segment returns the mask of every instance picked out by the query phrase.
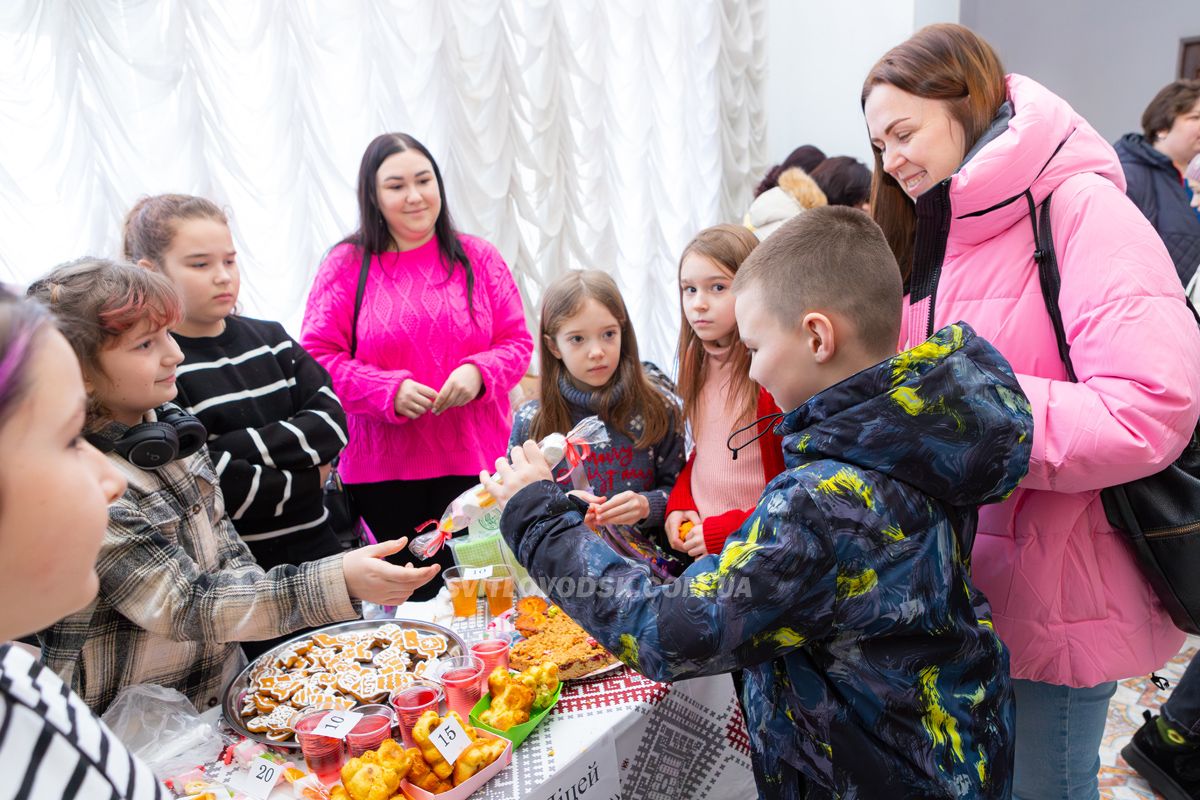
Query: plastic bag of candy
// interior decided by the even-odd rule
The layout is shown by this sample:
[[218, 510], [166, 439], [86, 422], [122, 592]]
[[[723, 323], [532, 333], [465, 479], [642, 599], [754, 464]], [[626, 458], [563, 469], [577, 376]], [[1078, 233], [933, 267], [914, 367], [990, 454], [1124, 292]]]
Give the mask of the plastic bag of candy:
[[[436, 530], [415, 537], [409, 545], [409, 549], [418, 559], [427, 560], [437, 553], [454, 532], [465, 528], [472, 522], [485, 514], [497, 501], [478, 483], [452, 501], [436, 524]], [[538, 445], [547, 464], [552, 470], [565, 460], [568, 466], [568, 474], [590, 455], [593, 447], [608, 442], [609, 438], [605, 425], [597, 416], [589, 416], [582, 420], [566, 434], [553, 433], [541, 440]], [[498, 475], [493, 475], [493, 480], [499, 480]], [[436, 523], [432, 520], [423, 527]]]

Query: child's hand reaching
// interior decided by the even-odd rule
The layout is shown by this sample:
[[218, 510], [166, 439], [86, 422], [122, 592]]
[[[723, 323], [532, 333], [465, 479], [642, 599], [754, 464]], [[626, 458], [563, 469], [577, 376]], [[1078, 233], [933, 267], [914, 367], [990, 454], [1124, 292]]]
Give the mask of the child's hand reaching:
[[346, 554], [343, 558], [343, 570], [348, 592], [352, 599], [365, 600], [380, 605], [399, 605], [406, 601], [416, 589], [431, 580], [439, 571], [439, 565], [415, 568], [410, 563], [403, 567], [386, 562], [385, 557], [401, 551], [407, 543], [407, 536], [359, 548]]
[[627, 490], [619, 493], [601, 504], [596, 509], [596, 521], [602, 525], [634, 525], [640, 522], [650, 514], [650, 507], [648, 499], [639, 493]]
[[514, 447], [511, 451], [511, 464], [503, 457], [496, 460], [496, 473], [500, 480], [499, 484], [494, 480], [486, 470], [480, 472], [480, 480], [485, 490], [495, 498], [502, 510], [509, 499], [526, 486], [542, 481], [553, 481], [553, 476], [537, 444], [531, 440], [527, 440], [521, 447]]

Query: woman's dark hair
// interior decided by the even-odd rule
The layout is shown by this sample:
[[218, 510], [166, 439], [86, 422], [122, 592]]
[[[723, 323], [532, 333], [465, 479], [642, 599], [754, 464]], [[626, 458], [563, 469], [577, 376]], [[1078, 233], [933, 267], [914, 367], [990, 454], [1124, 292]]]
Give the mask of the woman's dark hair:
[[776, 165], [769, 170], [755, 190], [755, 197], [776, 186], [780, 175], [785, 171], [793, 167], [798, 167], [807, 173], [811, 173], [816, 166], [825, 160], [826, 156], [820, 149], [812, 145], [804, 145], [793, 150], [784, 161]]
[[444, 180], [437, 163], [427, 148], [412, 136], [404, 133], [388, 133], [377, 136], [367, 147], [361, 161], [357, 183], [357, 197], [360, 215], [359, 228], [342, 241], [362, 248], [372, 255], [384, 252], [393, 244], [393, 239], [379, 205], [376, 186], [377, 173], [384, 161], [396, 153], [414, 149], [430, 161], [437, 184], [441, 203], [440, 212], [434, 226], [434, 234], [442, 261], [447, 270], [447, 278], [452, 277], [456, 262], [465, 271], [468, 308], [473, 319], [472, 295], [474, 279], [471, 263], [458, 237], [447, 202]]
[[[885, 53], [872, 68], [863, 84], [861, 102], [863, 109], [875, 85], [888, 84], [917, 97], [942, 101], [951, 117], [960, 124], [964, 133], [964, 156], [986, 131], [1006, 98], [1007, 86], [1001, 60], [988, 42], [963, 25], [944, 23], [926, 26], [904, 42]], [[873, 144], [874, 168], [871, 198], [871, 215], [883, 230], [906, 282], [912, 269], [916, 230], [915, 205], [895, 179], [883, 170], [881, 150]]]
[[859, 207], [868, 201], [870, 197], [872, 175], [871, 170], [855, 158], [844, 156], [827, 158], [811, 172], [810, 176], [826, 195], [828, 205]]
[[1143, 113], [1141, 122], [1146, 139], [1152, 143], [1157, 139], [1160, 132], [1168, 131], [1172, 128], [1177, 117], [1190, 111], [1200, 97], [1200, 80], [1179, 80], [1171, 83], [1161, 89], [1150, 102]]

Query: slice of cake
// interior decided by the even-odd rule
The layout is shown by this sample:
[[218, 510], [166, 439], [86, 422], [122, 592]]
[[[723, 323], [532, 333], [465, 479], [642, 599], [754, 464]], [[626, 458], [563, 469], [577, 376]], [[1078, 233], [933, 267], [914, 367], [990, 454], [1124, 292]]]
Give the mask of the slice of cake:
[[514, 669], [523, 670], [547, 661], [553, 661], [558, 667], [560, 679], [565, 680], [581, 677], [602, 668], [616, 663], [617, 659], [557, 607], [551, 605], [544, 617], [545, 621], [539, 630], [514, 646], [510, 652], [510, 664]]

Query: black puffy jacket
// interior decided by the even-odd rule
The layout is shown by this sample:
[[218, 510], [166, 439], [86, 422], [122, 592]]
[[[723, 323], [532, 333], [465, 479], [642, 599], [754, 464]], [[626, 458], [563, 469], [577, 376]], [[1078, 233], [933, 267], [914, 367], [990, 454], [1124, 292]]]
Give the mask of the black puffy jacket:
[[1180, 175], [1168, 156], [1155, 149], [1142, 134], [1128, 133], [1115, 143], [1115, 148], [1127, 179], [1127, 194], [1149, 220], [1162, 238], [1173, 260], [1181, 281], [1187, 285], [1200, 263], [1200, 217], [1190, 205], [1189, 197]]

